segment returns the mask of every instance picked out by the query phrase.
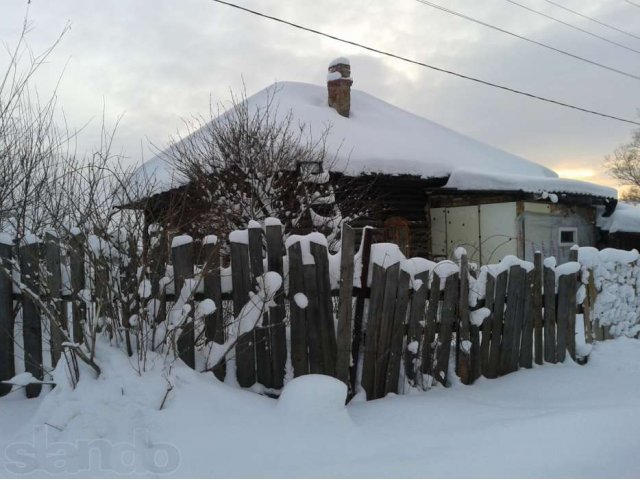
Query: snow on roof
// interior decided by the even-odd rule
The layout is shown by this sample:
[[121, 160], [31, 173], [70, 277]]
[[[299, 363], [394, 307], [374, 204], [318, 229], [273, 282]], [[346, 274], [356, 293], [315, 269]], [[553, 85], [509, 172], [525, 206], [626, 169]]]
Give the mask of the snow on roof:
[[597, 226], [611, 233], [618, 232], [623, 232], [640, 233], [640, 206], [624, 202], [618, 202], [614, 211], [609, 217], [604, 217], [600, 215], [597, 220]]
[[[607, 197], [616, 197], [615, 190], [583, 182], [559, 179], [556, 173], [541, 165], [480, 142], [426, 119], [401, 109], [364, 92], [352, 89], [350, 118], [343, 117], [327, 104], [327, 87], [295, 82], [280, 82], [265, 89], [246, 99], [251, 110], [263, 107], [274, 94], [275, 115], [283, 118], [291, 111], [294, 124], [304, 124], [312, 138], [319, 139], [326, 128], [331, 128], [326, 143], [331, 171], [354, 175], [365, 173], [379, 173], [393, 175], [413, 175], [425, 178], [445, 178], [451, 175], [449, 188], [520, 190], [536, 192], [544, 190], [560, 192], [583, 193]], [[147, 161], [135, 174], [141, 180], [151, 180], [154, 184], [154, 192], [166, 191], [183, 183], [176, 175], [166, 155], [161, 154]], [[481, 168], [484, 175], [477, 174]]]

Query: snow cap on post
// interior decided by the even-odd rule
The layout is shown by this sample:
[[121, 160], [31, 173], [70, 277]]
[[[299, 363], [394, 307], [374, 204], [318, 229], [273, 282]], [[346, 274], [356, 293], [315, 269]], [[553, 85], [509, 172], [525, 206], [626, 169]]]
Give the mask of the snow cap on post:
[[351, 76], [351, 71], [349, 59], [343, 57], [339, 57], [330, 62], [328, 69], [327, 81], [328, 93], [328, 105], [336, 110], [342, 117], [349, 117], [350, 111], [350, 90], [353, 83]]

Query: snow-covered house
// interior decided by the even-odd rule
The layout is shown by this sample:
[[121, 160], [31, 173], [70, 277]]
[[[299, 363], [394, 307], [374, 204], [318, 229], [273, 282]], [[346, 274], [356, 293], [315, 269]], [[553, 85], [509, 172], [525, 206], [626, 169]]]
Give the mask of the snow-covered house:
[[597, 225], [602, 233], [603, 241], [607, 246], [624, 250], [636, 249], [640, 251], [640, 205], [626, 202], [618, 202], [613, 212], [609, 216], [599, 215]]
[[[332, 126], [325, 145], [333, 159], [329, 168], [332, 181], [347, 177], [370, 185], [369, 201], [378, 203], [377, 216], [372, 220], [387, 239], [400, 244], [407, 254], [433, 258], [450, 256], [456, 246], [465, 245], [472, 260], [481, 263], [493, 262], [510, 253], [529, 259], [535, 250], [564, 259], [573, 243], [585, 246], [596, 244], [598, 231], [595, 225], [597, 209], [610, 213], [616, 205], [616, 190], [587, 182], [561, 178], [549, 168], [485, 144], [397, 107], [364, 92], [353, 90], [349, 60], [341, 58], [330, 63], [326, 86], [292, 82], [281, 82], [257, 93], [246, 100], [250, 109], [259, 108], [273, 95], [278, 106], [276, 115], [292, 115], [294, 122], [307, 125], [310, 135], [320, 136], [327, 126]], [[159, 156], [145, 162], [136, 175], [156, 181], [154, 201], [160, 202], [172, 189], [181, 188], [180, 180], [174, 173], [171, 163]]]

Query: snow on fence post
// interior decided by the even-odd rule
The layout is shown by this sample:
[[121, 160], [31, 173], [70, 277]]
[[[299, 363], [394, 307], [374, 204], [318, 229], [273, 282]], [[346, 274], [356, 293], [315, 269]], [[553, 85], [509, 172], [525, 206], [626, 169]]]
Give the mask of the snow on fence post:
[[548, 363], [556, 363], [557, 359], [556, 354], [556, 302], [555, 279], [555, 272], [550, 266], [545, 264], [543, 269], [544, 273], [544, 357], [544, 361]]
[[[12, 240], [7, 234], [0, 234], [0, 281], [0, 382], [11, 379], [15, 375], [14, 352], [14, 340], [13, 336], [14, 328], [13, 303], [13, 286], [11, 278], [11, 273], [13, 268], [12, 259]], [[5, 395], [11, 391], [12, 385], [0, 383], [0, 396]]]
[[411, 385], [415, 385], [416, 381], [419, 353], [420, 340], [423, 336], [423, 328], [421, 324], [425, 318], [425, 310], [427, 298], [429, 290], [428, 282], [430, 271], [425, 271], [415, 275], [414, 290], [411, 300], [408, 320], [407, 339], [405, 351], [405, 374]]
[[[262, 327], [256, 327], [254, 331], [256, 358], [256, 378], [259, 383], [268, 388], [272, 388], [271, 349], [271, 339], [268, 314], [265, 310], [262, 320]], [[255, 221], [250, 221], [248, 227], [248, 244], [251, 282], [254, 292], [257, 286], [257, 278], [264, 274], [263, 253], [262, 237], [263, 235], [262, 229], [259, 223]]]
[[534, 253], [534, 267], [533, 290], [533, 317], [534, 339], [534, 360], [537, 365], [542, 365], [543, 361], [543, 327], [542, 304], [542, 283], [543, 273], [542, 254], [539, 250]]
[[356, 390], [358, 366], [360, 354], [360, 347], [362, 340], [362, 331], [365, 303], [367, 296], [370, 255], [373, 236], [373, 230], [370, 228], [363, 229], [361, 248], [361, 260], [360, 287], [357, 295], [353, 319], [353, 329], [351, 353], [352, 363], [350, 370], [350, 378], [351, 382], [350, 389], [350, 395], [354, 395]]
[[[203, 280], [203, 291], [204, 297], [213, 300], [216, 306], [215, 312], [205, 316], [204, 320], [205, 326], [205, 336], [208, 341], [212, 341], [222, 345], [226, 341], [223, 319], [220, 267], [220, 248], [217, 237], [210, 235], [203, 239], [202, 251], [204, 268], [205, 268]], [[213, 370], [214, 375], [220, 380], [224, 380], [226, 373], [226, 367], [223, 362]]]
[[489, 316], [485, 318], [482, 324], [481, 360], [481, 374], [488, 378], [489, 372], [490, 350], [492, 338], [492, 332], [494, 313], [494, 304], [496, 281], [495, 277], [487, 272], [487, 277], [485, 291], [485, 303], [484, 305], [490, 312]]
[[[286, 327], [285, 323], [286, 313], [284, 299], [284, 281], [274, 298], [275, 306], [269, 307], [269, 318], [271, 346], [272, 387], [276, 389], [282, 388], [284, 384], [284, 380], [287, 356], [286, 333]], [[283, 235], [283, 228], [281, 223], [276, 219], [267, 219], [265, 222], [265, 231], [267, 250], [267, 263], [268, 271], [272, 271], [277, 273], [284, 278], [283, 257], [284, 252]]]
[[66, 313], [65, 305], [62, 299], [62, 287], [61, 266], [60, 245], [58, 236], [52, 232], [46, 232], [45, 237], [45, 261], [47, 300], [53, 315], [49, 320], [51, 365], [55, 368], [62, 352], [62, 338], [61, 327], [66, 329]]
[[524, 310], [524, 299], [526, 279], [526, 273], [525, 269], [518, 265], [512, 265], [509, 270], [509, 276], [507, 298], [507, 305], [505, 313], [501, 350], [499, 374], [503, 375], [517, 371], [518, 367], [520, 344], [520, 336], [522, 328], [522, 322]]
[[468, 258], [466, 252], [460, 256], [460, 276], [459, 287], [458, 310], [459, 323], [458, 334], [456, 338], [456, 371], [462, 383], [466, 385], [473, 383], [471, 363], [471, 348], [470, 333], [469, 310], [469, 279]]
[[[41, 318], [39, 309], [34, 298], [40, 295], [40, 254], [42, 249], [41, 240], [34, 235], [27, 235], [19, 249], [21, 280], [23, 286], [22, 293], [23, 346], [25, 370], [38, 380], [43, 380], [44, 376], [43, 362]], [[27, 398], [36, 397], [41, 393], [42, 384], [28, 384], [25, 389]]]
[[288, 246], [289, 271], [288, 280], [289, 285], [288, 292], [290, 309], [291, 351], [291, 361], [295, 378], [309, 373], [309, 359], [307, 345], [307, 330], [306, 309], [295, 300], [296, 296], [304, 291], [304, 275], [302, 253], [300, 242], [294, 242]]
[[[172, 244], [172, 259], [174, 274], [175, 295], [178, 300], [187, 279], [193, 279], [194, 275], [194, 258], [193, 243], [191, 237], [186, 236], [174, 237]], [[192, 368], [195, 368], [195, 336], [193, 318], [193, 307], [184, 322], [182, 329], [176, 343], [179, 358], [187, 365]]]
[[491, 332], [491, 342], [489, 356], [489, 363], [487, 372], [484, 377], [491, 378], [497, 378], [500, 367], [500, 362], [503, 338], [503, 333], [507, 287], [509, 276], [509, 271], [505, 270], [497, 275], [495, 279], [495, 295], [494, 299]]
[[586, 343], [589, 344], [593, 343], [594, 339], [594, 329], [597, 331], [602, 329], [598, 326], [593, 324], [594, 319], [593, 316], [593, 309], [597, 296], [597, 290], [595, 284], [594, 270], [591, 267], [588, 271], [589, 278], [587, 284], [587, 292], [583, 306], [584, 310], [584, 316], [585, 338]]
[[375, 385], [375, 381], [377, 354], [377, 347], [379, 332], [379, 325], [381, 321], [382, 313], [383, 298], [385, 289], [385, 271], [383, 267], [374, 262], [373, 267], [366, 333], [366, 339], [364, 349], [363, 371], [362, 372], [361, 384], [366, 393], [367, 400], [371, 400], [376, 398]]
[[446, 277], [441, 315], [440, 328], [436, 353], [436, 363], [434, 366], [434, 378], [445, 387], [449, 386], [448, 377], [449, 361], [453, 328], [456, 318], [456, 308], [458, 300], [459, 288], [459, 273], [451, 274]]
[[341, 242], [340, 287], [338, 312], [336, 369], [336, 378], [342, 381], [349, 387], [349, 374], [351, 358], [352, 334], [353, 279], [354, 273], [354, 261], [355, 231], [349, 226], [345, 224], [342, 229]]
[[317, 243], [311, 239], [310, 244], [310, 252], [314, 260], [316, 273], [316, 281], [318, 296], [318, 311], [319, 329], [323, 362], [323, 373], [335, 377], [336, 373], [336, 331], [335, 327], [331, 286], [329, 266], [328, 249], [326, 244]]
[[86, 305], [84, 296], [85, 282], [85, 254], [84, 247], [85, 241], [84, 236], [78, 229], [73, 229], [69, 241], [69, 245], [70, 279], [72, 295], [72, 316], [73, 342], [80, 344], [84, 341], [84, 337], [83, 330], [86, 317]]
[[[440, 298], [440, 276], [434, 271], [431, 272], [431, 280], [429, 290], [429, 300], [427, 308], [423, 338], [421, 349], [421, 374], [428, 377], [420, 380], [426, 380], [430, 385], [421, 385], [425, 390], [431, 387], [431, 382], [434, 376], [434, 354], [436, 350], [434, 343], [436, 338], [436, 332], [438, 324], [437, 320], [437, 316]], [[426, 289], [429, 283], [425, 282], [424, 286]]]
[[[248, 241], [248, 232], [244, 230], [236, 230], [229, 235], [230, 245], [232, 277], [233, 311], [236, 322], [243, 308], [249, 300], [249, 294], [251, 287]], [[236, 374], [239, 385], [245, 389], [251, 386], [256, 382], [256, 355], [254, 330], [241, 334], [237, 340], [235, 348]]]

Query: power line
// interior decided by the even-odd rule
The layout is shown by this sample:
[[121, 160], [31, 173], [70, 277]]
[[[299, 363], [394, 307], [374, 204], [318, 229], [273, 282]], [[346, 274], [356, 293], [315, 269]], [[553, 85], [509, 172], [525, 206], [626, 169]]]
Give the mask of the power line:
[[[564, 10], [608, 28], [618, 32], [629, 36], [640, 40], [640, 36], [634, 34], [629, 32], [586, 15], [557, 3], [551, 0], [542, 0], [548, 3]], [[624, 0], [637, 7], [640, 7], [639, 5], [627, 0]]]
[[623, 0], [627, 3], [636, 7], [640, 8], [640, 4], [637, 4], [629, 0]]
[[[640, 51], [623, 44], [619, 43], [597, 34], [572, 24], [556, 18], [517, 2], [514, 0], [504, 0], [509, 3], [533, 13], [551, 20], [564, 25], [568, 27], [586, 34], [599, 39], [605, 42], [625, 49], [640, 54]], [[557, 4], [548, 0], [543, 0], [555, 5]], [[557, 5], [561, 8], [568, 10], [564, 7]], [[599, 23], [597, 20], [593, 20]]]
[[388, 52], [359, 43], [341, 38], [318, 30], [307, 27], [273, 16], [266, 14], [222, 0], [210, 0], [251, 14], [318, 35], [346, 44], [402, 61], [452, 75], [464, 79], [541, 101], [587, 113], [631, 124], [640, 126], [640, 122], [623, 118], [552, 99], [540, 96], [534, 94], [459, 73]]
[[605, 65], [600, 63], [552, 46], [529, 38], [504, 29], [477, 19], [449, 9], [445, 7], [435, 4], [427, 0], [415, 0], [420, 3], [473, 22], [514, 37], [556, 52], [595, 66], [632, 78], [636, 80], [640, 80], [640, 76]]

